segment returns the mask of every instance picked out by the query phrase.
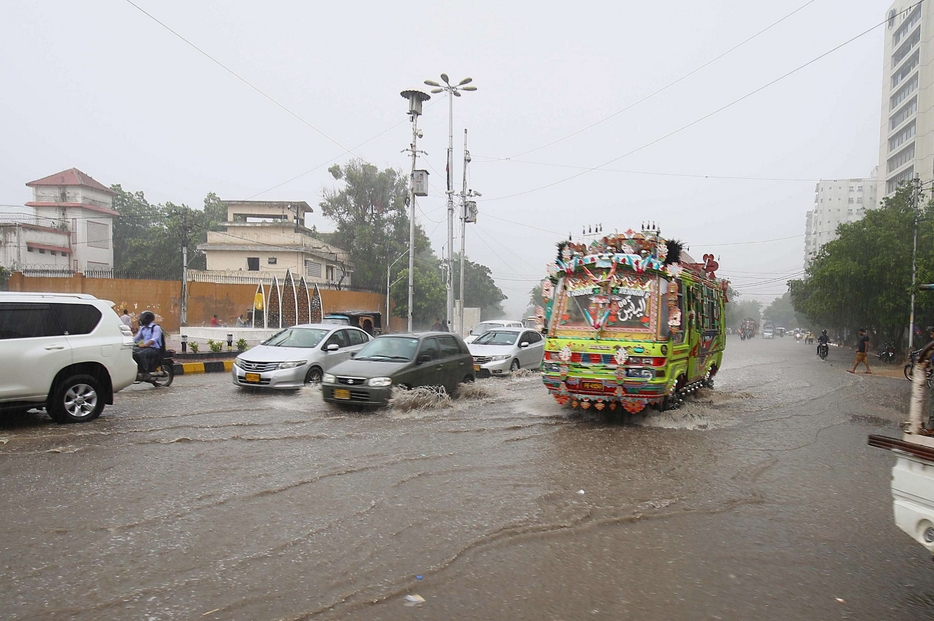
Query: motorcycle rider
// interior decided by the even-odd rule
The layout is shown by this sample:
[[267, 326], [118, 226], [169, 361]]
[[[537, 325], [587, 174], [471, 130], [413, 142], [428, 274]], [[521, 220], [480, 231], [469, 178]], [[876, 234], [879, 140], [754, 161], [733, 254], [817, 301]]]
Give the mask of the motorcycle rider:
[[155, 323], [155, 314], [147, 310], [140, 314], [138, 322], [140, 327], [134, 340], [136, 346], [133, 353], [133, 358], [137, 363], [141, 381], [148, 381], [151, 377], [150, 372], [159, 365], [161, 352], [163, 345], [163, 333], [160, 326]]
[[821, 346], [829, 343], [830, 341], [826, 330], [822, 330], [821, 334], [818, 338], [818, 343], [817, 352], [819, 356], [820, 350]]

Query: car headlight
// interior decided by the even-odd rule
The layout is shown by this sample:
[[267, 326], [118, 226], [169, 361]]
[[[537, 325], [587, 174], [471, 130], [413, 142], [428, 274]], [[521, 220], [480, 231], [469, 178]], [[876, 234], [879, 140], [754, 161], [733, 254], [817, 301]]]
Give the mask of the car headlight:
[[512, 355], [495, 355], [491, 357], [492, 362], [493, 361], [501, 361], [509, 359]]
[[239, 357], [234, 360], [234, 364], [237, 366], [242, 368], [242, 361]]
[[298, 361], [291, 361], [283, 362], [278, 365], [278, 369], [290, 369], [298, 367], [305, 365], [307, 361], [303, 360]]
[[367, 384], [372, 387], [384, 387], [389, 386], [393, 383], [390, 377], [375, 377], [368, 380]]
[[336, 382], [336, 376], [332, 374], [328, 373], [324, 373], [322, 377], [322, 383], [329, 384], [335, 384]]

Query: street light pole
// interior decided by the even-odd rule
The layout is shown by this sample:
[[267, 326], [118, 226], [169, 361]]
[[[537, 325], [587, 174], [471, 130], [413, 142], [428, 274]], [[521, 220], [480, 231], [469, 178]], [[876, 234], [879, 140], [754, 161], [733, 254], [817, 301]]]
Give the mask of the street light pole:
[[474, 223], [476, 219], [470, 220], [476, 214], [471, 212], [471, 207], [474, 203], [468, 201], [468, 199], [482, 194], [467, 189], [467, 167], [471, 160], [467, 145], [467, 131], [465, 128], [464, 135], [463, 183], [461, 197], [461, 236], [460, 259], [459, 292], [458, 326], [460, 335], [464, 338], [465, 278], [465, 246], [466, 224], [469, 220]]
[[391, 332], [390, 296], [390, 290], [392, 285], [390, 281], [391, 275], [391, 268], [402, 258], [409, 252], [406, 250], [395, 259], [387, 268], [387, 279], [386, 302], [386, 319], [387, 323], [385, 332]]
[[447, 74], [442, 73], [440, 77], [444, 84], [429, 80], [425, 80], [425, 84], [434, 87], [431, 92], [435, 94], [445, 92], [449, 94], [449, 143], [447, 153], [446, 173], [447, 181], [447, 223], [448, 227], [447, 242], [447, 251], [445, 257], [446, 319], [449, 326], [453, 326], [454, 303], [453, 282], [453, 256], [454, 204], [453, 169], [453, 97], [460, 97], [462, 91], [474, 91], [478, 89], [470, 84], [473, 78], [465, 78], [456, 84], [452, 85]]
[[908, 344], [909, 352], [913, 347], [913, 338], [915, 330], [915, 304], [916, 282], [916, 265], [917, 245], [919, 218], [919, 213], [921, 198], [921, 182], [919, 174], [915, 172], [915, 176], [912, 181], [912, 203], [914, 215], [914, 225], [912, 263], [911, 298], [910, 323], [909, 339]]
[[409, 148], [412, 157], [409, 185], [409, 216], [410, 220], [409, 243], [407, 321], [407, 331], [412, 333], [413, 329], [414, 268], [415, 220], [415, 200], [416, 196], [415, 175], [418, 151], [416, 146], [418, 137], [417, 118], [422, 112], [422, 103], [431, 97], [421, 91], [411, 90], [402, 91], [401, 96], [409, 101], [409, 114], [412, 124], [412, 141]]

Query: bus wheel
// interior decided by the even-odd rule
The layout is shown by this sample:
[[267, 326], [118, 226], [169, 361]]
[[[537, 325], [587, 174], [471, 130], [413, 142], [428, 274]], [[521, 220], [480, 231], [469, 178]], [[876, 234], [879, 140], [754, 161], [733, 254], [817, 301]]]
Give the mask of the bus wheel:
[[666, 395], [661, 406], [663, 411], [678, 409], [683, 401], [683, 389], [685, 384], [685, 380], [684, 376], [679, 376], [670, 393]]
[[715, 382], [714, 377], [717, 371], [716, 367], [712, 365], [708, 370], [706, 374], [704, 382], [704, 386], [710, 389], [714, 389]]

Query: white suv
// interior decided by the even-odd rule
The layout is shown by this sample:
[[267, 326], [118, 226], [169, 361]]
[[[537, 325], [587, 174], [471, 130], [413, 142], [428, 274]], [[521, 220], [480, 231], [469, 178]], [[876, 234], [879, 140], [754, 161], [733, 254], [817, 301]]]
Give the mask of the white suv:
[[53, 420], [59, 423], [86, 422], [99, 417], [105, 404], [113, 404], [113, 394], [134, 382], [138, 367], [132, 357], [133, 335], [129, 328], [123, 324], [112, 308], [114, 303], [83, 294], [63, 294], [0, 292], [0, 410], [20, 410], [44, 406]]

